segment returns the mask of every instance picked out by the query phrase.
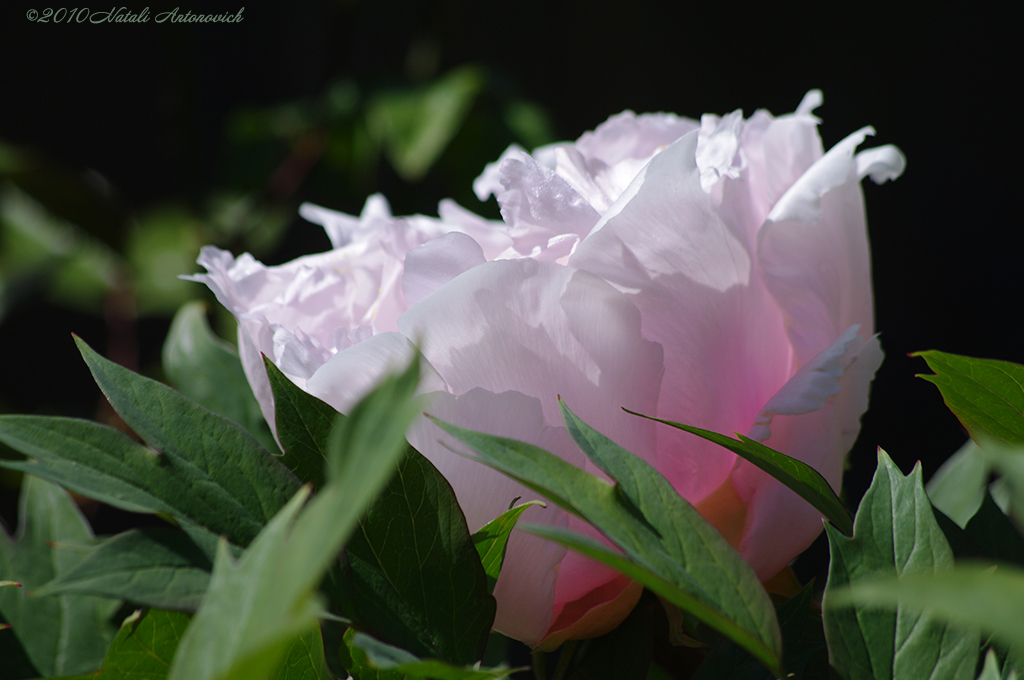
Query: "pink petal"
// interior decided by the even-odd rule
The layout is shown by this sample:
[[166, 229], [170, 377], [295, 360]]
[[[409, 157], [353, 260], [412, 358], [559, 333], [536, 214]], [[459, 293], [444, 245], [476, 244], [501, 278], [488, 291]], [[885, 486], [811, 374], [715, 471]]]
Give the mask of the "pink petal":
[[640, 337], [640, 314], [627, 298], [597, 277], [554, 264], [525, 260], [490, 262], [466, 272], [411, 308], [398, 322], [405, 336], [418, 339], [423, 353], [445, 379], [455, 395], [479, 387], [498, 393], [512, 390], [540, 399], [547, 422], [554, 425], [562, 423], [556, 398], [559, 394], [584, 421], [600, 424], [607, 436], [639, 455], [652, 455], [653, 429], [619, 409], [634, 403], [637, 410], [654, 409], [662, 370], [661, 347]]
[[[835, 490], [840, 489], [844, 459], [859, 431], [860, 417], [866, 409], [870, 382], [882, 359], [882, 353], [876, 337], [870, 337], [858, 346], [856, 339], [844, 357], [845, 368], [838, 380], [839, 392], [828, 399], [820, 409], [798, 415], [778, 415], [774, 418], [769, 445], [812, 466], [820, 472]], [[805, 550], [822, 531], [821, 514], [789, 489], [749, 463], [741, 461], [731, 477], [738, 493], [747, 504], [748, 524], [738, 548], [763, 581], [782, 569], [792, 558]]]
[[[642, 313], [643, 336], [664, 346], [666, 374], [661, 384], [657, 416], [722, 432], [746, 431], [761, 408], [791, 375], [790, 349], [777, 308], [755, 274], [746, 238], [721, 219], [710, 197], [702, 189], [696, 159], [697, 133], [691, 133], [656, 155], [570, 259], [569, 264], [600, 276], [626, 292]], [[735, 456], [709, 443], [667, 427], [658, 431], [658, 468], [684, 497], [696, 502], [718, 487], [727, 477]]]

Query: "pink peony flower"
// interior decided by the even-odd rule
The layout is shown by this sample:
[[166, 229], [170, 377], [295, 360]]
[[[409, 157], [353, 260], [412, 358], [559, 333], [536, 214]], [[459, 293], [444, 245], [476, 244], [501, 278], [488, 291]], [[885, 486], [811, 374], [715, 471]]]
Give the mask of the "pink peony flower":
[[[620, 406], [725, 433], [740, 431], [815, 467], [838, 489], [845, 455], [853, 444], [882, 353], [874, 331], [869, 254], [860, 179], [869, 174], [877, 183], [897, 177], [905, 167], [902, 154], [892, 145], [854, 153], [872, 129], [864, 127], [824, 154], [813, 114], [822, 94], [812, 90], [792, 115], [705, 115], [699, 122], [667, 114], [619, 114], [572, 144], [551, 145], [529, 153], [512, 146], [473, 185], [481, 199], [496, 195], [505, 222], [486, 221], [445, 200], [437, 218], [393, 218], [383, 197], [372, 196], [358, 219], [306, 204], [300, 213], [326, 228], [335, 249], [275, 268], [207, 246], [198, 260], [209, 273], [197, 275], [238, 318], [242, 362], [268, 421], [273, 423], [273, 401], [259, 354], [264, 352], [301, 387], [345, 412], [385, 373], [405, 363], [416, 341], [424, 358], [422, 391], [433, 393], [431, 413], [462, 426], [529, 441], [596, 473], [562, 428], [556, 394], [587, 422], [655, 466], [744, 556], [765, 581], [807, 547], [822, 529], [819, 513], [769, 476], [714, 444], [621, 412]], [[499, 605], [494, 629], [534, 645], [602, 634], [619, 624], [641, 592], [626, 577], [551, 543], [515, 532], [495, 594]], [[535, 495], [497, 472], [445, 450], [438, 430], [424, 418], [408, 432], [409, 441], [435, 464], [454, 487], [472, 532], [504, 511], [513, 499]], [[551, 504], [529, 510], [523, 521], [556, 524], [596, 536], [594, 529]]]

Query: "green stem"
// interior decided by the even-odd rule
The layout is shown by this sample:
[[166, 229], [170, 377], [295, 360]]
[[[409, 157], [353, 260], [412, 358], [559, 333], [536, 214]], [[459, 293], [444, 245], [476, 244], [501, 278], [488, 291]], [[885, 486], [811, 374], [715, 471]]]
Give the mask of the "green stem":
[[563, 647], [552, 680], [564, 680], [570, 668], [580, 642], [579, 640], [568, 640]]
[[536, 680], [546, 680], [546, 652], [534, 651], [531, 654], [532, 667], [535, 679]]

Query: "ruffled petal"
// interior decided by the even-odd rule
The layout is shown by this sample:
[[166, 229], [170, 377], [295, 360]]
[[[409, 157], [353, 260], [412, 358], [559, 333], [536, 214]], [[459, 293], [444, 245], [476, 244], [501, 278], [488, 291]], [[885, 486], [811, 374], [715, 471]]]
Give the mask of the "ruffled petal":
[[498, 393], [513, 390], [540, 399], [548, 424], [562, 423], [556, 398], [559, 394], [584, 421], [600, 424], [604, 433], [621, 445], [643, 457], [652, 455], [653, 428], [621, 411], [622, 405], [639, 410], [655, 408], [662, 367], [661, 347], [640, 337], [640, 314], [627, 298], [597, 277], [554, 264], [522, 259], [487, 263], [461, 275], [413, 307], [398, 322], [405, 336], [417, 339], [425, 356], [447, 381], [454, 395], [479, 387]]
[[[570, 259], [569, 265], [595, 273], [625, 292], [641, 311], [644, 337], [663, 345], [666, 365], [655, 415], [717, 431], [746, 431], [763, 405], [791, 375], [791, 351], [777, 309], [754, 273], [752, 257], [742, 239], [720, 217], [710, 197], [702, 189], [696, 159], [697, 133], [690, 133], [654, 157]], [[714, 445], [677, 430], [663, 429], [658, 432], [658, 468], [684, 497], [696, 502], [722, 483], [730, 471], [735, 456]]]
[[[758, 256], [761, 278], [782, 311], [799, 366], [806, 363], [851, 325], [859, 325], [861, 334], [873, 333], [873, 314], [870, 274], [870, 258], [862, 195], [853, 150], [871, 130], [866, 128], [842, 141], [819, 160], [800, 178], [772, 210], [758, 235]], [[877, 166], [873, 160], [867, 167]]]

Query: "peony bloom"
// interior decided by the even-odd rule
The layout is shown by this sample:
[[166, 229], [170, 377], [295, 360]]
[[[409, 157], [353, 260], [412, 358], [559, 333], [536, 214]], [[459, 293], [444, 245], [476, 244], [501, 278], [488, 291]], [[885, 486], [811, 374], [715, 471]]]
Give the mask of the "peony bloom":
[[[593, 472], [561, 425], [556, 394], [587, 422], [652, 464], [725, 535], [766, 581], [810, 544], [821, 530], [821, 516], [797, 496], [742, 459], [696, 437], [622, 413], [620, 406], [725, 433], [741, 431], [816, 468], [838, 489], [845, 455], [853, 444], [882, 352], [874, 335], [869, 254], [860, 180], [868, 174], [878, 183], [901, 174], [905, 159], [892, 145], [855, 153], [872, 128], [861, 129], [824, 154], [812, 112], [822, 99], [812, 90], [792, 115], [705, 115], [699, 122], [667, 114], [619, 114], [572, 144], [553, 145], [528, 153], [513, 146], [474, 183], [478, 196], [496, 195], [504, 222], [488, 222], [449, 202], [441, 202], [439, 218], [393, 218], [382, 197], [371, 197], [358, 219], [306, 204], [301, 214], [326, 228], [335, 249], [274, 268], [208, 246], [198, 260], [209, 272], [198, 276], [239, 319], [239, 347], [249, 380], [271, 424], [274, 407], [259, 353], [265, 353], [301, 387], [345, 412], [387, 371], [404, 363], [416, 341], [424, 357], [422, 390], [433, 394], [431, 413], [459, 425], [535, 443]], [[528, 643], [550, 646], [568, 638], [598, 635], [617, 625], [639, 597], [639, 588], [620, 575], [558, 546], [515, 532], [497, 588], [497, 630]], [[455, 489], [472, 532], [503, 511], [514, 498], [534, 496], [514, 481], [443, 448], [437, 428], [423, 419], [408, 432], [409, 441], [438, 467]], [[556, 524], [594, 535], [594, 530], [552, 504], [530, 509], [523, 521]]]

